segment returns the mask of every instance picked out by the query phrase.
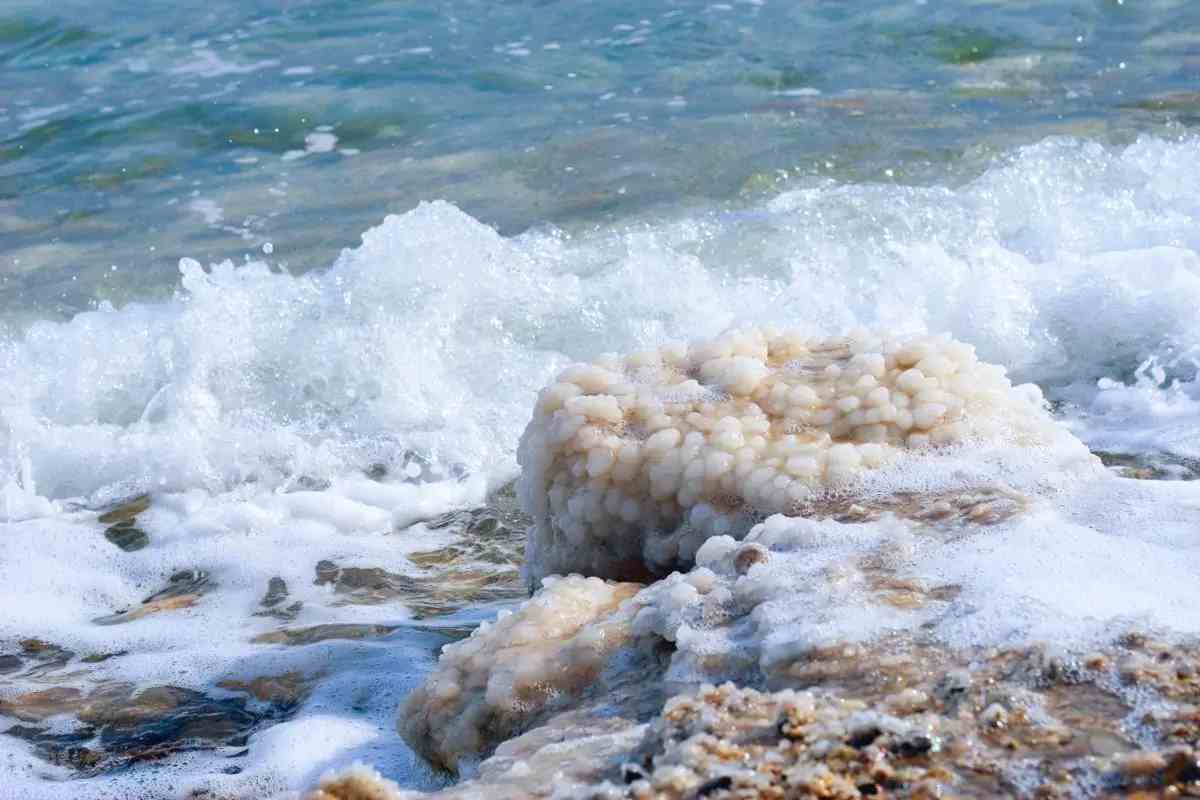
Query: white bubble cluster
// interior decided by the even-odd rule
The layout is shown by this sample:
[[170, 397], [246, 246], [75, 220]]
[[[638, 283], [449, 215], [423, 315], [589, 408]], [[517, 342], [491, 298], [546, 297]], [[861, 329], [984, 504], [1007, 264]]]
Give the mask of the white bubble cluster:
[[523, 503], [537, 522], [528, 546], [531, 576], [572, 571], [617, 578], [643, 578], [690, 565], [699, 546], [710, 536], [743, 534], [757, 520], [771, 513], [801, 514], [832, 492], [847, 493], [868, 474], [886, 468], [902, 450], [923, 453], [970, 439], [1004, 439], [1023, 446], [1041, 444], [1057, 435], [1036, 386], [1012, 386], [1003, 368], [979, 361], [973, 347], [944, 335], [892, 338], [858, 330], [843, 338], [814, 340], [797, 333], [772, 329], [746, 329], [687, 345], [671, 343], [658, 348], [569, 367], [541, 393], [520, 447]]

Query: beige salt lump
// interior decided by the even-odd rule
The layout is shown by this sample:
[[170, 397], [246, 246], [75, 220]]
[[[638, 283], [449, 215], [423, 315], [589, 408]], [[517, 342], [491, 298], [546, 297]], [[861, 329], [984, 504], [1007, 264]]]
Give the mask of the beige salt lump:
[[838, 339], [810, 339], [796, 332], [748, 328], [689, 345], [675, 344], [569, 367], [541, 392], [519, 449], [521, 502], [536, 522], [527, 545], [527, 570], [535, 582], [547, 574], [574, 572], [613, 578], [643, 580], [692, 566], [696, 550], [711, 536], [744, 534], [756, 522], [774, 513], [799, 515], [831, 495], [844, 497], [871, 475], [884, 474], [900, 457], [917, 458], [970, 442], [1002, 441], [1018, 448], [1038, 447], [1065, 438], [1086, 458], [1087, 450], [1052, 421], [1036, 386], [1013, 386], [1002, 367], [979, 361], [973, 347], [944, 335], [895, 338], [859, 331]]
[[409, 744], [432, 763], [454, 771], [484, 755], [501, 742], [525, 730], [543, 712], [566, 705], [594, 681], [608, 656], [622, 648], [630, 638], [633, 612], [622, 614], [622, 604], [640, 590], [639, 584], [607, 582], [601, 579], [570, 576], [546, 579], [540, 592], [513, 612], [502, 612], [495, 622], [482, 624], [468, 639], [444, 647], [436, 671], [408, 697], [400, 714], [400, 732]]

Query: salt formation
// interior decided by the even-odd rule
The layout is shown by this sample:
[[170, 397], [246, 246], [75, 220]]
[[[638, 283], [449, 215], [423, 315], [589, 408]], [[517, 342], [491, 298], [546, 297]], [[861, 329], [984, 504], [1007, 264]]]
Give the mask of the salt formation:
[[814, 340], [795, 332], [751, 329], [731, 331], [711, 341], [667, 345], [621, 358], [609, 355], [592, 364], [570, 366], [541, 394], [519, 449], [522, 503], [536, 521], [527, 546], [528, 570], [535, 581], [548, 574], [572, 572], [621, 579], [645, 579], [690, 566], [699, 547], [711, 536], [742, 534], [768, 514], [817, 515], [834, 498], [894, 494], [905, 480], [931, 483], [922, 463], [930, 450], [971, 443], [981, 452], [997, 443], [1027, 455], [1050, 446], [1085, 466], [1093, 463], [1084, 448], [1050, 419], [1037, 386], [1012, 386], [1002, 367], [980, 362], [971, 346], [941, 335], [895, 339], [858, 331], [842, 339]]
[[1176, 797], [1200, 794], [1200, 694], [1195, 677], [1200, 671], [1200, 649], [1131, 633], [1094, 651], [1072, 656], [1044, 646], [963, 650], [934, 646], [896, 647], [894, 641], [813, 652], [802, 672], [790, 676], [790, 687], [770, 692], [731, 684], [698, 686], [667, 700], [646, 724], [569, 712], [552, 716], [545, 725], [506, 743], [480, 766], [479, 777], [431, 795], [405, 791], [371, 770], [359, 766], [324, 778], [309, 800], [619, 800], [746, 800], [750, 798], [969, 797]]
[[[980, 363], [969, 347], [938, 336], [891, 342], [860, 333], [831, 343], [771, 331], [741, 331], [690, 348], [672, 347], [568, 370], [542, 396], [521, 444], [522, 501], [535, 520], [527, 547], [531, 571], [543, 588], [515, 612], [445, 650], [436, 673], [410, 698], [400, 718], [405, 739], [435, 763], [452, 768], [477, 767], [476, 778], [446, 792], [447, 799], [504, 796], [629, 798], [801, 796], [857, 797], [882, 791], [915, 798], [958, 789], [984, 796], [1048, 785], [1070, 770], [1093, 786], [1178, 786], [1200, 779], [1194, 756], [1169, 750], [1177, 715], [1191, 714], [1194, 649], [1166, 650], [1126, 636], [1134, 620], [1158, 630], [1196, 631], [1190, 611], [1200, 600], [1188, 561], [1173, 554], [1194, 538], [1191, 520], [1200, 496], [1193, 484], [1133, 481], [1108, 476], [1082, 444], [1051, 420], [1035, 387], [1013, 387], [1000, 368]], [[1164, 724], [1147, 739], [1165, 750], [1142, 756], [1124, 723], [1140, 708], [1168, 708]], [[1085, 706], [1103, 694], [1085, 724], [1091, 738], [1080, 744], [1056, 715]], [[641, 684], [641, 692], [610, 692], [617, 673]], [[646, 585], [606, 582], [613, 575], [659, 576]], [[1189, 660], [1178, 673], [1149, 668], [1177, 656]], [[564, 790], [548, 777], [570, 773], [576, 782]], [[1059, 656], [1028, 645], [1054, 640]], [[1032, 755], [1045, 759], [1042, 771], [1027, 768]], [[593, 577], [551, 575], [576, 568]]]
[[495, 623], [481, 625], [467, 640], [444, 647], [437, 671], [408, 698], [401, 716], [400, 731], [411, 746], [434, 763], [455, 771], [531, 725], [544, 710], [564, 707], [593, 682], [606, 659], [628, 642], [632, 613], [621, 606], [641, 588], [638, 584], [609, 583], [599, 579], [572, 576], [564, 578], [547, 578], [540, 593], [513, 613], [502, 613]]
[[[1200, 760], [1192, 743], [1197, 721], [1195, 706], [1173, 705], [1149, 715], [1141, 734], [1148, 747], [1141, 750], [1122, 729], [1120, 715], [1128, 708], [1112, 687], [1113, 670], [1107, 657], [1098, 653], [1076, 664], [1043, 659], [1037, 651], [999, 653], [979, 668], [974, 680], [964, 671], [910, 675], [883, 657], [871, 662], [890, 677], [892, 692], [864, 691], [862, 700], [817, 688], [766, 693], [725, 684], [672, 698], [620, 770], [621, 774], [571, 796], [596, 800], [732, 800], [736, 798], [855, 798], [879, 796], [928, 800], [940, 797], [1193, 797], [1200, 787]], [[1191, 670], [1195, 651], [1158, 651]], [[1021, 661], [1034, 661], [1029, 670], [1019, 670]], [[1144, 645], [1131, 642], [1126, 645], [1142, 651]], [[1175, 688], [1191, 683], [1174, 679]]]
[[403, 792], [395, 782], [384, 777], [377, 771], [364, 765], [357, 764], [337, 773], [332, 773], [322, 776], [318, 787], [308, 795], [307, 800], [397, 800], [408, 793]]

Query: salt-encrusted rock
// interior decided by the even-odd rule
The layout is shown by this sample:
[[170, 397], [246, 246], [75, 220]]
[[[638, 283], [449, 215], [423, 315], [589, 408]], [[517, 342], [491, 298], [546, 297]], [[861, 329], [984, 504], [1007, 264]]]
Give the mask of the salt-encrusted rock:
[[[847, 520], [771, 516], [739, 541], [728, 535], [708, 538], [696, 555], [696, 566], [643, 587], [578, 577], [546, 579], [544, 587], [516, 613], [448, 648], [437, 671], [406, 705], [401, 726], [407, 739], [434, 762], [457, 769], [487, 755], [507, 738], [532, 729], [557, 712], [584, 709], [595, 697], [612, 695], [621, 675], [663, 696], [723, 680], [763, 689], [833, 684], [845, 669], [858, 676], [860, 667], [916, 650], [954, 655], [940, 674], [967, 668], [971, 648], [1053, 641], [1083, 649], [1108, 640], [1121, 628], [1118, 618], [1139, 618], [1168, 628], [1184, 626], [1200, 595], [1184, 562], [1165, 580], [1136, 568], [1151, 530], [1171, 542], [1185, 531], [1197, 495], [1189, 485], [1157, 483], [1149, 496], [1145, 483], [1101, 476], [1025, 507], [1025, 499], [1002, 492], [968, 492], [922, 496], [935, 501], [927, 514], [907, 513], [903, 496], [873, 514], [846, 513]], [[1175, 667], [1135, 651], [1106, 667], [1127, 684], [1141, 686], [1160, 681]], [[887, 712], [912, 711], [954, 695], [953, 686], [921, 685], [887, 700]], [[608, 711], [634, 722], [645, 720], [646, 704], [625, 703]], [[634, 658], [656, 658], [652, 670], [634, 667]], [[1002, 722], [1009, 713], [1001, 705], [988, 716]]]
[[[776, 691], [725, 684], [696, 686], [666, 701], [643, 725], [591, 705], [548, 717], [542, 725], [500, 746], [473, 779], [429, 796], [407, 792], [362, 766], [326, 778], [309, 800], [569, 800], [749, 800], [753, 798], [984, 797], [1179, 797], [1200, 794], [1200, 767], [1195, 746], [1200, 736], [1200, 647], [1131, 634], [1083, 656], [1047, 647], [959, 648], [903, 637], [812, 651]], [[1118, 666], [1131, 660], [1154, 666], [1130, 678]]]
[[567, 800], [593, 796], [593, 787], [602, 783], [643, 739], [646, 727], [621, 717], [583, 711], [574, 711], [554, 715], [536, 728], [501, 745], [494, 754], [481, 763], [474, 777], [431, 795], [403, 789], [371, 768], [360, 765], [323, 775], [317, 789], [306, 796], [306, 800], [523, 800], [539, 798]]
[[568, 707], [594, 685], [607, 661], [630, 641], [634, 608], [626, 602], [642, 588], [639, 584], [607, 582], [598, 578], [568, 577], [546, 579], [540, 592], [513, 613], [504, 612], [494, 623], [481, 625], [467, 640], [445, 646], [435, 672], [407, 699], [400, 716], [400, 730], [408, 744], [432, 762], [455, 772], [492, 751], [498, 744], [526, 730], [547, 713]]
[[309, 793], [306, 800], [400, 800], [406, 797], [411, 797], [414, 793], [404, 791], [393, 781], [384, 777], [376, 770], [365, 765], [357, 764], [339, 772], [332, 772], [323, 776], [315, 790]]
[[[1172, 557], [1194, 536], [1195, 486], [1113, 479], [1076, 439], [1051, 420], [1035, 388], [1011, 386], [1001, 369], [978, 363], [970, 349], [942, 337], [892, 343], [861, 335], [823, 344], [771, 332], [739, 332], [693, 348], [671, 348], [569, 370], [543, 396], [521, 444], [522, 502], [535, 519], [527, 550], [530, 574], [543, 588], [517, 612], [448, 649], [434, 677], [408, 701], [401, 727], [407, 739], [434, 762], [476, 774], [441, 796], [449, 798], [754, 798], [1033, 794], [1090, 796], [1136, 789], [1200, 790], [1198, 650], [1134, 637], [1112, 640], [1135, 619], [1162, 631], [1194, 631], [1190, 610], [1200, 603], [1189, 561]], [[598, 576], [652, 576], [646, 586], [547, 573], [570, 568]], [[642, 745], [630, 739], [650, 719]]]
[[[521, 501], [535, 521], [527, 546], [527, 570], [535, 582], [544, 575], [571, 572], [620, 579], [643, 580], [690, 566], [699, 547], [711, 536], [740, 536], [768, 514], [819, 515], [850, 498], [879, 499], [940, 484], [961, 490], [997, 484], [998, 463], [1052, 452], [1056, 468], [1097, 468], [1085, 448], [1050, 419], [1038, 388], [1012, 385], [1001, 367], [979, 361], [972, 347], [942, 335], [894, 339], [858, 332], [842, 339], [814, 340], [795, 333], [766, 330], [738, 330], [688, 346], [676, 344], [568, 368], [541, 395], [519, 448]], [[949, 459], [942, 452], [967, 443], [971, 450]]]

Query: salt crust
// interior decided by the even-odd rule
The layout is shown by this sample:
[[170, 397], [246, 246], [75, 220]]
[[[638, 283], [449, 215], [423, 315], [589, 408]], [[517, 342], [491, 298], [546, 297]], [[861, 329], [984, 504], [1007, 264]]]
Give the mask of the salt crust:
[[371, 768], [361, 765], [323, 775], [317, 790], [307, 795], [306, 800], [505, 800], [527, 800], [534, 797], [550, 797], [572, 800], [608, 778], [612, 766], [627, 757], [644, 737], [646, 726], [635, 724], [619, 716], [605, 717], [590, 713], [573, 711], [554, 715], [544, 724], [501, 745], [493, 755], [479, 765], [479, 771], [474, 777], [431, 795], [403, 789]]
[[[1003, 522], [1028, 510], [1028, 498], [1009, 484], [1034, 492], [1099, 468], [1085, 448], [1049, 418], [1037, 388], [1012, 386], [1000, 368], [978, 362], [971, 348], [940, 336], [888, 342], [860, 332], [841, 340], [814, 342], [786, 332], [738, 331], [686, 348], [668, 345], [656, 351], [569, 368], [542, 396], [522, 442], [522, 501], [536, 522], [527, 545], [531, 572], [544, 586], [529, 603], [444, 650], [437, 671], [406, 702], [399, 727], [407, 742], [433, 763], [466, 774], [497, 745], [594, 693], [611, 660], [664, 646], [672, 651], [663, 688], [682, 688], [730, 679], [756, 683], [805, 650], [834, 641], [867, 639], [890, 627], [915, 627], [945, 612], [948, 601], [918, 579], [910, 607], [897, 607], [894, 586], [914, 552], [914, 532]], [[670, 565], [690, 567], [647, 586], [547, 573], [576, 566], [585, 573], [655, 575]], [[794, 513], [841, 516], [849, 521], [774, 516], [751, 528], [752, 522], [781, 507]]]
[[[812, 520], [773, 516], [753, 528], [742, 542], [725, 535], [709, 539], [697, 554], [697, 566], [642, 587], [577, 577], [547, 577], [544, 588], [511, 616], [449, 650], [434, 677], [407, 704], [401, 726], [413, 747], [449, 766], [485, 756], [506, 737], [543, 725], [551, 712], [594, 708], [599, 716], [645, 719], [627, 699], [615, 697], [610, 685], [638, 654], [665, 653], [655, 669], [646, 669], [635, 678], [660, 697], [723, 681], [767, 689], [811, 684], [811, 665], [831, 653], [854, 652], [900, 638], [873, 658], [895, 657], [905, 650], [928, 648], [970, 661], [976, 648], [1019, 647], [1046, 640], [1068, 653], [1107, 647], [1116, 635], [1139, 624], [1184, 635], [1200, 633], [1191, 610], [1200, 604], [1192, 566], [1188, 520], [1200, 504], [1200, 485], [1102, 477], [1029, 507], [1004, 494], [966, 493], [937, 500], [926, 518], [902, 519], [890, 511], [864, 521]], [[524, 661], [532, 691], [522, 695], [510, 676], [516, 661]], [[530, 627], [549, 621], [541, 641]], [[451, 734], [440, 733], [450, 723], [460, 726]]]
[[469, 770], [472, 761], [491, 751], [497, 744], [527, 729], [544, 712], [563, 709], [594, 681], [606, 660], [628, 642], [633, 613], [624, 603], [641, 588], [638, 584], [605, 582], [599, 578], [547, 578], [540, 593], [513, 613], [503, 612], [495, 622], [482, 624], [468, 639], [444, 647], [436, 672], [405, 701], [399, 728], [407, 743], [432, 762], [453, 771]]
[[[432, 795], [439, 800], [567, 800], [695, 800], [892, 797], [1039, 797], [1194, 796], [1200, 789], [1200, 758], [1194, 745], [1200, 735], [1200, 652], [1195, 643], [1171, 643], [1131, 633], [1095, 652], [1070, 656], [1052, 645], [960, 651], [901, 636], [867, 646], [837, 647], [811, 653], [786, 689], [769, 693], [730, 684], [698, 686], [664, 702], [648, 724], [638, 725], [592, 706], [556, 715], [534, 730], [508, 742], [482, 764], [478, 777]], [[359, 767], [325, 778], [311, 800], [412, 800], [430, 796], [404, 791], [372, 771]]]
[[[813, 516], [832, 498], [891, 496], [908, 484], [926, 493], [935, 486], [964, 488], [1032, 474], [1042, 480], [1051, 472], [1095, 470], [1096, 463], [1083, 446], [1050, 418], [1037, 386], [1012, 386], [1002, 367], [980, 362], [971, 346], [944, 336], [886, 337], [859, 330], [839, 339], [813, 340], [798, 333], [766, 328], [737, 330], [690, 345], [672, 343], [623, 358], [612, 356], [567, 368], [541, 394], [519, 448], [521, 502], [536, 522], [527, 543], [527, 568], [533, 583], [548, 574], [575, 572], [617, 579], [643, 580], [690, 567], [700, 546], [711, 536], [743, 536], [754, 523], [773, 513]], [[1029, 471], [1014, 464], [1038, 458], [1055, 462]]]
[[[980, 363], [970, 348], [939, 336], [886, 342], [859, 331], [844, 339], [817, 342], [775, 331], [750, 330], [687, 347], [674, 347], [567, 369], [541, 396], [520, 448], [522, 502], [535, 520], [527, 547], [530, 576], [544, 587], [515, 613], [447, 648], [435, 675], [408, 700], [400, 721], [406, 740], [436, 764], [470, 772], [479, 759], [525, 740], [552, 737], [558, 719], [574, 714], [630, 721], [646, 717], [596, 700], [616, 662], [634, 652], [670, 651], [669, 665], [644, 679], [666, 694], [728, 680], [759, 688], [796, 685], [813, 655], [900, 634], [948, 651], [1072, 634], [1070, 646], [1087, 647], [1129, 608], [1153, 624], [1181, 629], [1177, 609], [1195, 607], [1183, 573], [1161, 587], [1160, 600], [1138, 609], [1140, 561], [1159, 563], [1180, 537], [1180, 521], [1199, 499], [1193, 490], [1110, 478], [1081, 444], [1052, 420], [1036, 387], [1013, 387], [1000, 368]], [[661, 577], [670, 567], [680, 570], [645, 586], [551, 573], [570, 569], [597, 576]], [[1093, 592], [1095, 582], [1133, 588], [1111, 602]], [[463, 796], [485, 796], [491, 783], [467, 781]], [[505, 781], [528, 767], [511, 760]]]

